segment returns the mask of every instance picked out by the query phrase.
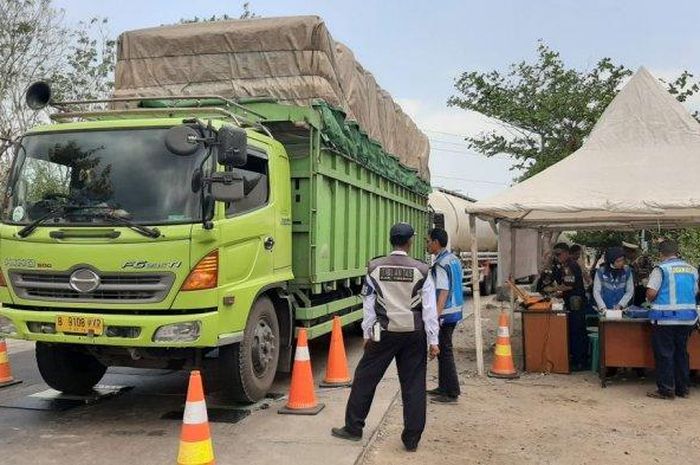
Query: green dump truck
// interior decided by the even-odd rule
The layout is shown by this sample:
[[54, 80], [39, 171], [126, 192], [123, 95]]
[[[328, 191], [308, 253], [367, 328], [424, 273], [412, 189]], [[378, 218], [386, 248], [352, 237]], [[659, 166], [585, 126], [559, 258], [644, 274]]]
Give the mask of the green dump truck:
[[51, 102], [49, 86], [41, 82], [28, 90], [28, 103], [35, 108], [50, 103], [62, 110], [52, 114], [53, 123], [33, 128], [19, 139], [2, 209], [0, 232], [0, 336], [36, 341], [36, 356], [40, 373], [49, 386], [68, 393], [85, 393], [97, 384], [109, 366], [181, 369], [198, 366], [217, 371], [227, 394], [238, 401], [256, 401], [266, 394], [278, 369], [290, 370], [296, 329], [305, 327], [311, 339], [330, 332], [332, 316], [339, 315], [345, 325], [362, 319], [360, 288], [368, 259], [388, 252], [388, 230], [395, 221], [410, 221], [418, 232], [412, 255], [424, 258], [423, 238], [428, 227], [428, 183], [348, 120], [344, 112], [320, 100], [303, 107], [266, 98], [231, 99], [215, 96], [126, 97], [108, 100], [109, 109], [84, 108], [85, 102]]

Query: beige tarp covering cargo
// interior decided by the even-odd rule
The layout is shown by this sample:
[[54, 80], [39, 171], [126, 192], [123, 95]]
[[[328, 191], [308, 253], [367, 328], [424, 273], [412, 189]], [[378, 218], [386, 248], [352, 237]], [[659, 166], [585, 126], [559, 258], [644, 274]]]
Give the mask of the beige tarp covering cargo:
[[700, 125], [676, 99], [664, 89], [657, 79], [642, 67], [630, 80], [606, 109], [583, 146], [573, 154], [537, 175], [494, 196], [468, 206], [468, 211], [483, 216], [511, 221], [515, 226], [564, 230], [595, 229], [630, 229], [646, 227], [669, 227], [700, 223]]
[[213, 94], [231, 98], [270, 96], [284, 102], [307, 106], [318, 98], [345, 110], [348, 119], [356, 121], [369, 137], [381, 143], [386, 151], [399, 157], [403, 164], [417, 170], [423, 179], [429, 180], [428, 158], [429, 146], [427, 138], [384, 90], [378, 85], [373, 76], [358, 63], [349, 49], [333, 40], [321, 19], [313, 16], [209, 22], [168, 26], [125, 32], [119, 38], [115, 96], [119, 97], [191, 94]]

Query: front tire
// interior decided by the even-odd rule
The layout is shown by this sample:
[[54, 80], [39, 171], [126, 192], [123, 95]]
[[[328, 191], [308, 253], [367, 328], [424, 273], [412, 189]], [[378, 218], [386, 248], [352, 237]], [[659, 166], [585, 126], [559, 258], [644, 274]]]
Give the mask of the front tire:
[[90, 393], [95, 385], [101, 380], [107, 369], [97, 358], [86, 352], [73, 346], [64, 344], [50, 344], [42, 342], [37, 342], [35, 351], [38, 368], [43, 380], [52, 388], [67, 394], [82, 395]]
[[253, 306], [246, 325], [242, 342], [220, 348], [219, 355], [224, 396], [234, 401], [246, 403], [256, 402], [264, 398], [271, 387], [277, 370], [280, 350], [280, 340], [279, 325], [274, 307], [270, 299], [262, 296]]

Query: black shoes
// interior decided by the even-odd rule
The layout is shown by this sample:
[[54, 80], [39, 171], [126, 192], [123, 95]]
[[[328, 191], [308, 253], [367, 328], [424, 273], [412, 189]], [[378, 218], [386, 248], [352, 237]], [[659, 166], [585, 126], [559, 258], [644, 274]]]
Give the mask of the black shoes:
[[354, 434], [346, 429], [346, 426], [341, 428], [332, 428], [331, 431], [332, 436], [345, 440], [356, 441], [356, 442], [362, 440], [362, 434]]
[[432, 389], [425, 392], [429, 395], [439, 396], [445, 394], [445, 392], [438, 387], [439, 388]]
[[676, 397], [673, 393], [669, 393], [656, 390], [657, 391], [652, 391], [647, 393], [647, 396], [651, 398], [665, 400], [672, 400]]
[[443, 395], [438, 395], [434, 397], [431, 399], [431, 403], [448, 404], [457, 404], [458, 402], [458, 397], [456, 396], [452, 396], [441, 394]]
[[683, 398], [688, 398], [689, 396], [689, 391], [677, 391], [676, 393], [676, 397]]
[[406, 451], [411, 452], [416, 452], [421, 435], [419, 434], [413, 434], [403, 431], [401, 435], [401, 439]]

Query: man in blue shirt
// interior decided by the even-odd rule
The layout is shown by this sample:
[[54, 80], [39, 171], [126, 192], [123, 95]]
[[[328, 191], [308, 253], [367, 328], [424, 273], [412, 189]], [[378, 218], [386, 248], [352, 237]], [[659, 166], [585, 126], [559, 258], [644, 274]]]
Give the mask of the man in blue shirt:
[[460, 260], [447, 250], [448, 236], [446, 231], [438, 227], [429, 232], [427, 240], [427, 251], [435, 257], [431, 272], [436, 287], [437, 313], [440, 321], [438, 367], [438, 387], [428, 392], [435, 396], [431, 401], [439, 403], [456, 403], [460, 392], [459, 381], [454, 358], [452, 337], [455, 328], [462, 318], [463, 295], [462, 282], [463, 273]]
[[652, 340], [657, 376], [657, 391], [647, 393], [649, 397], [661, 399], [672, 399], [676, 396], [686, 398], [689, 392], [689, 355], [687, 349], [688, 339], [697, 320], [696, 297], [698, 290], [698, 273], [696, 269], [678, 257], [678, 245], [673, 241], [667, 240], [658, 244], [662, 262], [652, 270], [647, 287], [646, 296], [651, 305], [649, 317], [652, 323]]

